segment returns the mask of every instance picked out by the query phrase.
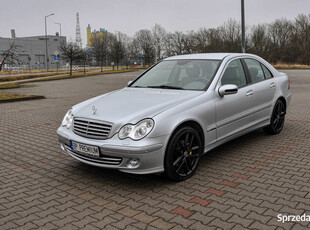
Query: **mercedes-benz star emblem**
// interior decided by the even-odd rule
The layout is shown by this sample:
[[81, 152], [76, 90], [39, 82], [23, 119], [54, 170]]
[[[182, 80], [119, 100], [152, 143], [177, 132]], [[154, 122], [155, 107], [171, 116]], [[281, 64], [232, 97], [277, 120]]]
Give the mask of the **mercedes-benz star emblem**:
[[93, 116], [95, 114], [97, 110], [96, 106], [92, 106]]

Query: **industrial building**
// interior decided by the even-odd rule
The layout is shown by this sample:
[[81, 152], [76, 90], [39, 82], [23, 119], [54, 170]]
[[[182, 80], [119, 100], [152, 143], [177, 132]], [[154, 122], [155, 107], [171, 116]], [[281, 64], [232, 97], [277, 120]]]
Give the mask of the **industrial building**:
[[[19, 48], [17, 53], [18, 61], [13, 64], [7, 64], [3, 67], [6, 68], [11, 67], [27, 69], [42, 69], [46, 68], [45, 61], [46, 45], [45, 41], [46, 37], [44, 35], [42, 36], [19, 37], [15, 37], [15, 32], [16, 31], [12, 30], [12, 38], [4, 38], [0, 37], [0, 51], [6, 50], [9, 46], [9, 44], [13, 42], [20, 47]], [[65, 65], [65, 61], [62, 58], [60, 50], [59, 52], [59, 47], [62, 41], [66, 43], [66, 36], [60, 36], [57, 32], [56, 35], [47, 35], [47, 42], [49, 61], [49, 68], [53, 69], [57, 68], [57, 61], [60, 66]], [[55, 53], [60, 54], [59, 61], [54, 60]], [[1, 62], [1, 56], [0, 59]]]
[[90, 24], [88, 24], [87, 31], [87, 46], [88, 48], [92, 47], [92, 41], [94, 36], [103, 36], [103, 34], [107, 32], [107, 30], [103, 28], [99, 28], [101, 29], [98, 31], [94, 30], [92, 33], [91, 30]]
[[[102, 28], [98, 31], [95, 30], [91, 31], [91, 27], [89, 23], [88, 26], [86, 30], [87, 32], [87, 45], [86, 47], [89, 52], [93, 52], [93, 46], [92, 42], [94, 37], [97, 36], [99, 37], [105, 35], [103, 34], [108, 32], [106, 29]], [[130, 65], [144, 64], [143, 63], [144, 54], [136, 55], [132, 55], [134, 54], [129, 55], [129, 54], [124, 57], [125, 58], [130, 60]], [[104, 61], [104, 65], [107, 66], [111, 65], [111, 60], [109, 60], [109, 56], [106, 56], [106, 60]], [[95, 59], [93, 56], [92, 59], [91, 63], [94, 64], [96, 63]], [[98, 65], [100, 64], [98, 63], [97, 63]]]

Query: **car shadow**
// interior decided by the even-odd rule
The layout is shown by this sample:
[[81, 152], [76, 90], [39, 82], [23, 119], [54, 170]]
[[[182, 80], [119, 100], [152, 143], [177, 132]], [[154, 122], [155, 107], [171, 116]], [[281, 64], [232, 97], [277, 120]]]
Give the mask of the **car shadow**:
[[[107, 184], [115, 186], [115, 185], [119, 186], [123, 188], [131, 188], [140, 189], [144, 191], [156, 188], [157, 187], [173, 186], [179, 184], [190, 182], [192, 178], [196, 178], [200, 176], [200, 171], [203, 172], [207, 169], [213, 168], [225, 161], [229, 162], [229, 158], [237, 157], [238, 151], [235, 150], [241, 149], [249, 145], [257, 145], [257, 142], [260, 142], [271, 136], [266, 134], [261, 130], [257, 130], [247, 134], [224, 144], [214, 149], [203, 156], [201, 160], [200, 165], [196, 173], [193, 177], [189, 179], [185, 182], [175, 182], [168, 179], [161, 174], [153, 174], [141, 175], [125, 173], [119, 171], [114, 169], [111, 169], [96, 167], [78, 162], [74, 162], [72, 166], [82, 172], [78, 173], [87, 180], [97, 184], [97, 186]], [[217, 175], [217, 177], [221, 177], [221, 175]]]

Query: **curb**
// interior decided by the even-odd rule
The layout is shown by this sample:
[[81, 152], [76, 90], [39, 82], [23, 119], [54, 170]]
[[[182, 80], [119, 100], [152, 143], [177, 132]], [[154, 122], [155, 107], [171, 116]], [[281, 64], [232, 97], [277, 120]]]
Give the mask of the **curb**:
[[0, 88], [0, 90], [14, 89], [19, 88], [21, 87], [19, 86], [17, 87], [12, 87]]
[[45, 96], [40, 96], [32, 95], [28, 97], [18, 98], [14, 98], [10, 99], [0, 100], [0, 103], [5, 103], [14, 102], [25, 101], [32, 100], [45, 99]]
[[0, 90], [13, 89], [20, 88], [21, 86], [22, 85], [18, 85], [13, 87], [9, 87], [1, 88], [0, 86]]

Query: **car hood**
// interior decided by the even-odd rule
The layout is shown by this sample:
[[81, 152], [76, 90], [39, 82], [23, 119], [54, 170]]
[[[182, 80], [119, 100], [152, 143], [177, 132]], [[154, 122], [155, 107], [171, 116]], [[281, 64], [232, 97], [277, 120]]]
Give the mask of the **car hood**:
[[83, 102], [73, 107], [73, 115], [76, 117], [81, 117], [105, 121], [121, 125], [128, 123], [134, 124], [144, 118], [150, 118], [163, 111], [173, 106], [188, 100], [203, 93], [203, 91], [172, 90], [166, 89], [140, 88], [132, 88], [126, 87], [126, 88], [106, 94], [99, 96]]

